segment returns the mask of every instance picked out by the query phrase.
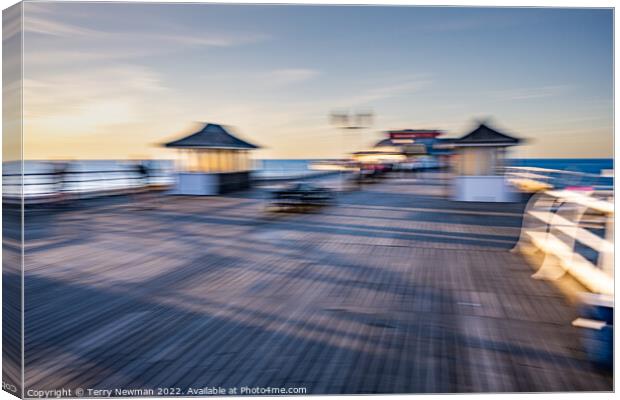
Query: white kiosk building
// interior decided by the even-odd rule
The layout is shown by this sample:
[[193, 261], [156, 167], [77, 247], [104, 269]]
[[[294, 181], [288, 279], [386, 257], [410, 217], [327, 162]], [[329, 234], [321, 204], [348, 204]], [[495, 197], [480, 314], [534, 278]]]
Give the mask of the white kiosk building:
[[165, 144], [166, 147], [178, 149], [180, 153], [178, 169], [174, 194], [199, 195], [215, 195], [243, 189], [250, 187], [250, 176], [252, 165], [248, 152], [259, 147], [238, 138], [229, 133], [221, 124], [204, 123], [200, 130], [185, 137]]
[[507, 202], [516, 201], [516, 194], [511, 186], [506, 180], [502, 171], [508, 147], [520, 144], [520, 139], [501, 133], [481, 123], [475, 130], [452, 142], [455, 154], [453, 200], [462, 201], [493, 202]]

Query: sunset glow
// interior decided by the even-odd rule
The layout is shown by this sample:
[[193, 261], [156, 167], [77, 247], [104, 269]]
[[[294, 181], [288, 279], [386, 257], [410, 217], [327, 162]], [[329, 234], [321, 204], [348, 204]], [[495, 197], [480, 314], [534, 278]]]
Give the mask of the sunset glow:
[[[443, 129], [448, 137], [461, 135], [472, 127], [472, 120], [491, 118], [498, 126], [529, 140], [517, 153], [523, 157], [609, 157], [612, 151], [612, 10], [489, 9], [429, 8], [216, 5], [100, 3], [25, 3], [24, 151], [26, 159], [85, 158], [170, 158], [174, 154], [158, 145], [187, 131], [195, 120], [234, 125], [242, 136], [262, 144], [258, 158], [308, 158], [337, 157], [380, 139], [382, 130], [413, 128]], [[372, 127], [358, 132], [351, 145], [343, 145], [342, 133], [329, 124], [328, 113], [335, 109], [372, 109], [376, 116]]]

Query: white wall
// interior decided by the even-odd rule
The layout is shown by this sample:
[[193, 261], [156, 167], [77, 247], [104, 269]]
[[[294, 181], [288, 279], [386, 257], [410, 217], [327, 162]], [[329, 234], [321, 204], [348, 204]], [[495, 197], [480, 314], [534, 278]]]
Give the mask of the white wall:
[[213, 174], [194, 172], [179, 172], [176, 177], [176, 185], [173, 194], [196, 195], [218, 195], [219, 178], [217, 174]]
[[453, 180], [453, 200], [460, 201], [485, 202], [512, 202], [517, 200], [518, 195], [507, 182], [503, 176], [456, 176]]

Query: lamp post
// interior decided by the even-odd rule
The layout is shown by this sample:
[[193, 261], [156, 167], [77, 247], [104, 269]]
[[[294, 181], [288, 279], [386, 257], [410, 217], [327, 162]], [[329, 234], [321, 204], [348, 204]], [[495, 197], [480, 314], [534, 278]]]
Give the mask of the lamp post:
[[[361, 130], [367, 128], [372, 125], [374, 114], [370, 111], [361, 111], [351, 114], [347, 111], [343, 112], [339, 111], [335, 111], [330, 114], [330, 123], [337, 128], [343, 131], [342, 141], [346, 143], [346, 133], [351, 132], [360, 131], [360, 145], [363, 145], [362, 140]], [[340, 182], [341, 190], [343, 190], [344, 186], [342, 169], [341, 165], [340, 174]], [[342, 147], [346, 155], [345, 144], [343, 142]]]

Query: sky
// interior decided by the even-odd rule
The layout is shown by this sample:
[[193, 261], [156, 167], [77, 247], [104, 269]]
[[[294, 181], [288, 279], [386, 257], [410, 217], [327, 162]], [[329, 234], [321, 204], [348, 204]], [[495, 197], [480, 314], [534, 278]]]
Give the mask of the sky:
[[[466, 134], [481, 120], [506, 133], [527, 139], [512, 155], [519, 157], [611, 157], [613, 150], [613, 13], [608, 9], [388, 7], [105, 3], [24, 3], [24, 156], [28, 159], [90, 159], [171, 158], [175, 154], [159, 144], [191, 132], [197, 120], [231, 125], [241, 138], [262, 146], [255, 158], [328, 158], [369, 147], [391, 129], [440, 129], [450, 138]], [[371, 110], [375, 117], [369, 129], [348, 132], [331, 125], [328, 115], [335, 110], [353, 113]]]

